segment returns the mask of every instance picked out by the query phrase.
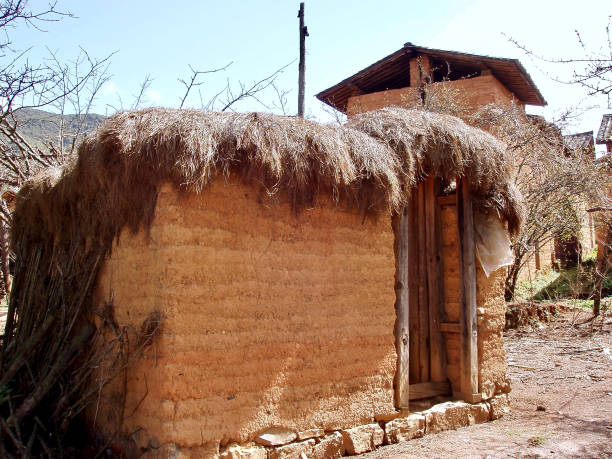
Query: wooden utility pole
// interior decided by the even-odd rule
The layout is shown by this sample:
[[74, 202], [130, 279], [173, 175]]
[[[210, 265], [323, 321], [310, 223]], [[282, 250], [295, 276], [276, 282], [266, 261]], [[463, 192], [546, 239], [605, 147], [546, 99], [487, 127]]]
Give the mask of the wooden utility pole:
[[304, 118], [305, 79], [305, 39], [308, 35], [307, 27], [304, 24], [304, 2], [301, 2], [298, 14], [299, 22], [300, 46], [299, 76], [298, 85], [298, 116]]

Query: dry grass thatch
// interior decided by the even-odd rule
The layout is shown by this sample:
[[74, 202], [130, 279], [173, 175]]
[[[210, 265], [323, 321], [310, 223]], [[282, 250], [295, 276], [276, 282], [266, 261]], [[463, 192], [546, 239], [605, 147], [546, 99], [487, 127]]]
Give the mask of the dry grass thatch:
[[90, 353], [79, 354], [78, 343], [99, 337], [88, 324], [92, 313], [105, 318], [104, 311], [92, 311], [90, 299], [97, 272], [123, 228], [146, 229], [152, 220], [160, 185], [169, 181], [181, 189], [201, 191], [219, 175], [234, 175], [270, 194], [277, 194], [288, 200], [296, 210], [325, 196], [345, 207], [366, 213], [398, 211], [415, 184], [431, 173], [450, 181], [459, 178], [470, 181], [476, 200], [501, 212], [513, 232], [520, 226], [520, 205], [511, 182], [503, 146], [493, 137], [449, 116], [390, 107], [356, 117], [344, 126], [334, 127], [296, 118], [262, 114], [242, 114], [160, 109], [121, 113], [110, 118], [79, 146], [78, 157], [63, 170], [48, 170], [25, 185], [18, 196], [11, 236], [17, 260], [0, 366], [0, 378], [15, 396], [9, 409], [0, 399], [0, 420], [6, 416], [5, 430], [12, 433], [13, 447], [0, 440], [0, 454], [10, 447], [22, 453], [24, 445], [16, 434], [39, 439], [38, 450], [45, 450], [45, 436], [37, 436], [37, 419], [50, 419], [59, 430], [54, 438], [61, 438], [63, 428], [89, 403], [80, 390], [102, 357]]
[[[57, 186], [51, 190], [48, 174], [30, 183], [22, 190], [21, 197], [30, 203], [20, 206], [16, 213], [16, 230], [31, 225], [34, 196], [42, 196], [54, 206], [79, 200], [80, 218], [110, 221], [114, 225], [119, 221], [137, 226], [145, 215], [149, 216], [154, 204], [141, 193], [152, 195], [162, 181], [170, 181], [180, 187], [200, 191], [219, 175], [236, 174], [246, 182], [265, 189], [268, 194], [284, 193], [295, 208], [314, 203], [319, 195], [327, 194], [337, 201], [366, 212], [398, 210], [412, 187], [430, 173], [451, 181], [459, 177], [469, 181], [477, 199], [491, 207], [496, 207], [508, 222], [511, 231], [515, 232], [520, 224], [520, 207], [516, 192], [510, 183], [509, 165], [503, 147], [494, 137], [451, 116], [397, 108], [385, 108], [355, 117], [344, 126], [335, 127], [297, 118], [254, 113], [242, 114], [163, 109], [152, 109], [115, 115], [81, 145], [77, 162], [65, 171]], [[65, 217], [61, 211], [40, 213], [48, 230], [57, 234], [58, 225]]]

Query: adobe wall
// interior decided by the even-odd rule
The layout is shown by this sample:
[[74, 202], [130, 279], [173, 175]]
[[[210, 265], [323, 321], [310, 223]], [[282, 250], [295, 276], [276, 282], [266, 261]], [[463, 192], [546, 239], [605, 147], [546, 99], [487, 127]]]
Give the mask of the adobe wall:
[[[498, 80], [492, 75], [484, 75], [476, 77], [435, 83], [431, 86], [443, 85], [459, 92], [462, 102], [469, 108], [474, 110], [489, 103], [508, 104], [513, 101], [519, 105], [524, 105]], [[414, 87], [403, 88], [353, 96], [348, 99], [346, 112], [349, 117], [357, 114], [391, 105], [412, 107], [419, 104], [419, 89]]]
[[[507, 367], [503, 342], [503, 331], [505, 323], [505, 311], [504, 290], [505, 268], [501, 268], [487, 277], [477, 260], [476, 264], [477, 280], [477, 304], [479, 383], [479, 389], [484, 398], [491, 398], [495, 393], [508, 392], [509, 388], [506, 376]], [[449, 324], [455, 324], [458, 330], [460, 315], [460, 272], [458, 250], [457, 205], [445, 203], [440, 209], [442, 257], [446, 317], [442, 320]], [[460, 334], [455, 331], [448, 331], [444, 333], [447, 355], [447, 375], [454, 393], [460, 391], [460, 351], [461, 347]]]
[[503, 335], [505, 320], [506, 305], [504, 297], [505, 267], [500, 268], [487, 277], [477, 261], [477, 321], [478, 343], [479, 381], [479, 391], [485, 400], [496, 394], [510, 392], [510, 387], [507, 372]]
[[[267, 203], [254, 190], [232, 181], [218, 180], [200, 195], [178, 193], [168, 185], [161, 190], [149, 237], [124, 233], [98, 279], [99, 302], [113, 298], [117, 323], [137, 327], [151, 310], [157, 309], [166, 316], [162, 335], [145, 357], [127, 373], [127, 395], [122, 432], [123, 436], [141, 429], [160, 444], [171, 443], [193, 448], [214, 440], [244, 442], [252, 439], [261, 430], [275, 425], [298, 431], [315, 428], [331, 430], [374, 422], [374, 416], [394, 413], [393, 377], [397, 368], [394, 331], [395, 310], [393, 234], [389, 217], [382, 216], [376, 221], [333, 209], [328, 203], [293, 216], [287, 204]], [[123, 382], [119, 380], [105, 391], [95, 414], [97, 425], [113, 434], [120, 418], [117, 408]]]

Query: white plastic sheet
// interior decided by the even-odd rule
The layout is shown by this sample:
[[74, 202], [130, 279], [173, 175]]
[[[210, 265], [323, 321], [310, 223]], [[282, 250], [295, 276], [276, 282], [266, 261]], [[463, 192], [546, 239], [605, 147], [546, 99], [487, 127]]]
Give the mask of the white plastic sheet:
[[511, 243], [508, 232], [504, 225], [494, 213], [483, 214], [476, 211], [474, 220], [476, 255], [487, 277], [493, 272], [503, 266], [511, 265], [514, 261], [513, 253], [511, 249]]

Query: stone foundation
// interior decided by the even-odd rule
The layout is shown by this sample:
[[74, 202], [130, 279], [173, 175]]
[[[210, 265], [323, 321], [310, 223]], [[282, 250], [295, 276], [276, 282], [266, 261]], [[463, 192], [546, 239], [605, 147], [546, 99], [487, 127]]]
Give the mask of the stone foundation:
[[221, 446], [218, 442], [195, 448], [180, 448], [173, 444], [159, 445], [151, 445], [142, 457], [161, 459], [196, 458], [235, 459], [248, 458], [252, 459], [313, 458], [319, 459], [336, 458], [347, 455], [356, 455], [371, 451], [380, 446], [406, 441], [429, 434], [495, 420], [509, 412], [509, 403], [508, 394], [503, 393], [475, 405], [461, 401], [451, 401], [438, 404], [425, 411], [406, 414], [400, 413], [395, 419], [334, 431], [324, 431], [320, 429], [314, 429], [302, 432], [295, 432], [279, 428], [271, 428], [261, 433], [254, 442], [240, 444], [232, 443]]

